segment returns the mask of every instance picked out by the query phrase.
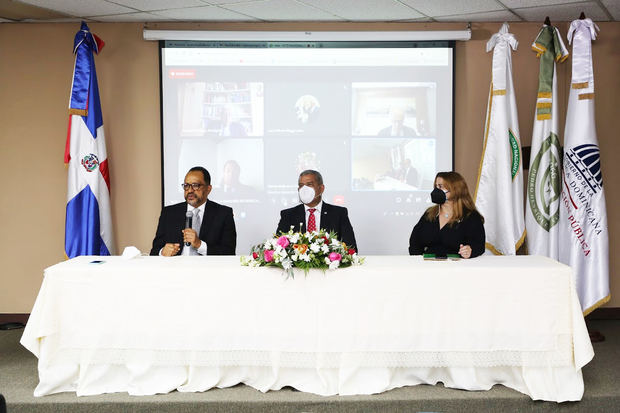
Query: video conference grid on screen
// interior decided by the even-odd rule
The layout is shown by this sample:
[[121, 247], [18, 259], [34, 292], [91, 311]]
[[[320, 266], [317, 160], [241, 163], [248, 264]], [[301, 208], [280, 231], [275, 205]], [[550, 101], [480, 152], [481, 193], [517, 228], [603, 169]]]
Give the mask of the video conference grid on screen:
[[238, 235], [237, 254], [247, 254], [251, 246], [271, 235], [277, 226], [280, 210], [298, 204], [297, 181], [299, 171], [314, 168], [322, 173], [325, 183], [324, 202], [347, 206], [362, 254], [406, 254], [410, 230], [430, 203], [429, 194], [436, 171], [452, 169], [452, 137], [453, 65], [451, 48], [308, 48], [304, 49], [260, 48], [200, 48], [162, 47], [162, 92], [164, 205], [183, 201], [181, 184], [188, 169], [197, 165], [205, 166], [211, 173], [213, 190], [209, 198], [234, 208]]

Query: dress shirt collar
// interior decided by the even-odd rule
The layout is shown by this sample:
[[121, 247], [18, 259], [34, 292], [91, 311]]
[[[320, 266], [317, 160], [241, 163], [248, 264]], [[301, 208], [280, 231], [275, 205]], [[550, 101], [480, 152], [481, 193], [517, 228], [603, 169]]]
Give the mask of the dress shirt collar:
[[206, 203], [209, 201], [207, 200], [206, 202], [201, 205], [197, 208], [195, 208], [188, 203], [187, 206], [187, 211], [191, 212], [193, 213], [195, 209], [199, 209], [200, 213], [199, 216], [200, 214], [201, 220], [204, 216], [204, 214]]
[[[316, 206], [312, 207], [310, 207], [304, 204], [305, 211], [306, 215], [310, 212], [307, 211], [312, 208], [316, 209], [315, 213], [319, 215], [319, 217], [322, 209], [322, 203], [323, 205], [322, 199]], [[316, 215], [315, 216], [316, 218]]]

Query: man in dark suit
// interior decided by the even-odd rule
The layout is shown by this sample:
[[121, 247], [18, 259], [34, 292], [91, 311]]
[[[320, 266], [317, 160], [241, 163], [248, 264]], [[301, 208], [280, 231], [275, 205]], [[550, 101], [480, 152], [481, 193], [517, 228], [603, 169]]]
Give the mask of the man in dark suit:
[[407, 184], [414, 187], [418, 188], [418, 174], [417, 169], [413, 167], [409, 158], [404, 160], [402, 171], [402, 180]]
[[[150, 254], [155, 255], [170, 256], [179, 255], [185, 249], [183, 255], [235, 255], [236, 241], [236, 232], [232, 209], [226, 206], [215, 203], [207, 198], [212, 189], [210, 175], [206, 169], [201, 167], [193, 167], [188, 172], [183, 183], [185, 202], [165, 207], [161, 213], [156, 233]], [[185, 228], [186, 216], [188, 212], [192, 214], [192, 228]]]
[[276, 232], [286, 232], [290, 230], [292, 225], [294, 231], [309, 231], [323, 229], [329, 232], [336, 232], [340, 240], [346, 243], [348, 247], [357, 249], [357, 244], [352, 226], [348, 217], [348, 213], [346, 208], [329, 204], [322, 201], [322, 194], [325, 188], [321, 174], [313, 170], [306, 170], [300, 173], [298, 183], [299, 193], [299, 197], [302, 204], [292, 208], [286, 209], [281, 211], [281, 217]]

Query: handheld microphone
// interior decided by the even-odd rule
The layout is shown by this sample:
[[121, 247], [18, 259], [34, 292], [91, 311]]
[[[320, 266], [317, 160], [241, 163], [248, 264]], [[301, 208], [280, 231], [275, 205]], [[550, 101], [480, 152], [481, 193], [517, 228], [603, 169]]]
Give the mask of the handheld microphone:
[[[193, 212], [187, 211], [186, 214], [185, 225], [185, 229], [191, 229], [192, 227]], [[190, 245], [190, 243], [189, 242], [185, 242], [185, 246], [189, 247]]]

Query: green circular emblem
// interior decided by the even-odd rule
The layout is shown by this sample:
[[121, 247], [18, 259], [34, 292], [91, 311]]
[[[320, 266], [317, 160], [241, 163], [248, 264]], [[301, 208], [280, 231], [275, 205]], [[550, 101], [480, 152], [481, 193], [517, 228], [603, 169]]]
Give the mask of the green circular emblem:
[[540, 226], [547, 231], [555, 225], [556, 225], [559, 219], [559, 199], [561, 192], [560, 157], [560, 146], [557, 134], [551, 133], [542, 143], [540, 149], [530, 167], [528, 179], [528, 199], [531, 211], [534, 217]]

